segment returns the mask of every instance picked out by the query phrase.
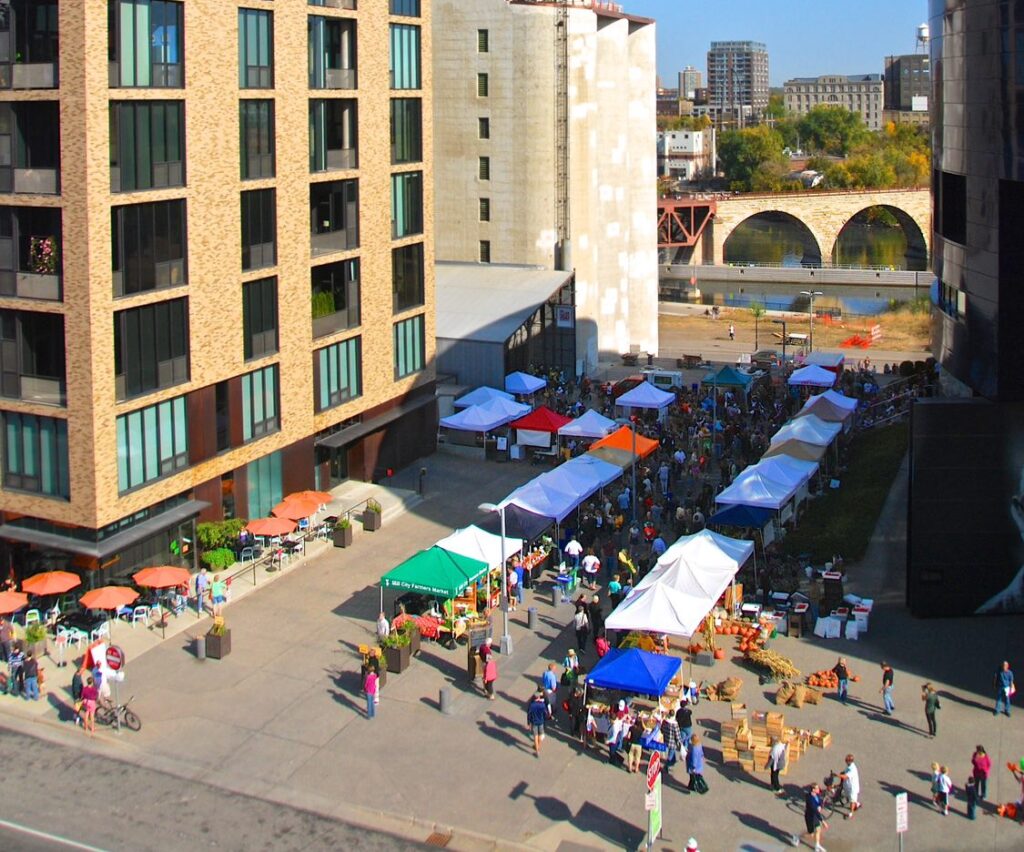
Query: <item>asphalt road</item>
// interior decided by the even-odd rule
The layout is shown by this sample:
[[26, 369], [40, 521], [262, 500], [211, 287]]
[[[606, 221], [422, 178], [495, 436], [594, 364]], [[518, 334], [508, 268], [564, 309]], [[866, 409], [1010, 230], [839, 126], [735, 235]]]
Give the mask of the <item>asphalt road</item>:
[[147, 768], [61, 746], [0, 728], [0, 761], [6, 770], [0, 802], [0, 848], [8, 852], [58, 852], [97, 850], [225, 850], [412, 850], [424, 847], [386, 834], [376, 833], [295, 808], [228, 792], [200, 782], [190, 782]]

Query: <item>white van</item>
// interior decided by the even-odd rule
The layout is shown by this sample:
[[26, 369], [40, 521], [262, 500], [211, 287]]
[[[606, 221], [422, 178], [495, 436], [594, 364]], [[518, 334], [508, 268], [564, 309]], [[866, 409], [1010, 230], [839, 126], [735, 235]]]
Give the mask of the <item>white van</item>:
[[682, 372], [665, 370], [643, 370], [642, 373], [646, 381], [659, 389], [665, 391], [672, 391], [676, 389], [683, 389], [685, 385]]

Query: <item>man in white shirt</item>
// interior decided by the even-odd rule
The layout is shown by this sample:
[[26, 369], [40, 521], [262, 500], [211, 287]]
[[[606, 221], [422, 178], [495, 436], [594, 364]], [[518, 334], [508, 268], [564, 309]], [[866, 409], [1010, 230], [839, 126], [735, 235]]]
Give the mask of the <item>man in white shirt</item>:
[[770, 770], [771, 784], [771, 788], [776, 796], [784, 795], [784, 791], [780, 782], [780, 774], [786, 765], [786, 744], [777, 738], [773, 738], [771, 750], [767, 762], [767, 766]]
[[390, 630], [390, 626], [384, 612], [380, 612], [377, 622], [376, 628], [378, 640], [382, 642], [389, 636]]
[[571, 559], [575, 568], [579, 568], [580, 564], [580, 556], [583, 551], [582, 545], [575, 537], [566, 544], [564, 549], [565, 555]]
[[846, 816], [847, 820], [853, 818], [854, 814], [861, 806], [859, 802], [860, 785], [859, 772], [854, 761], [854, 755], [848, 754], [845, 759], [846, 763], [845, 769], [840, 775], [843, 785], [843, 791], [849, 803], [850, 811]]

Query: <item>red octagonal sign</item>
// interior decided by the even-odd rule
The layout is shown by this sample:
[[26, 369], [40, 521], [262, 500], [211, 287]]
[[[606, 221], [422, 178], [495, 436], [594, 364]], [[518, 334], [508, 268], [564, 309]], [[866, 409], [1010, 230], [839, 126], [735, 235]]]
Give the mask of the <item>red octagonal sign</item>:
[[651, 755], [648, 766], [646, 776], [648, 791], [653, 791], [660, 769], [661, 759], [660, 752], [654, 751]]
[[123, 650], [118, 646], [110, 645], [106, 651], [106, 662], [109, 669], [116, 672], [122, 669], [125, 664], [125, 656]]

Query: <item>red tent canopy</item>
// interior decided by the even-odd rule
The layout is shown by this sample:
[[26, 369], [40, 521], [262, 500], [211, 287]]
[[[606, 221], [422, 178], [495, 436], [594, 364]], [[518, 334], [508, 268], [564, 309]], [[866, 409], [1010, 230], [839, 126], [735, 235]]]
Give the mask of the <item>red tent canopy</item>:
[[557, 433], [558, 429], [571, 422], [572, 418], [566, 417], [555, 412], [545, 406], [541, 406], [523, 417], [509, 424], [512, 428], [542, 432]]

